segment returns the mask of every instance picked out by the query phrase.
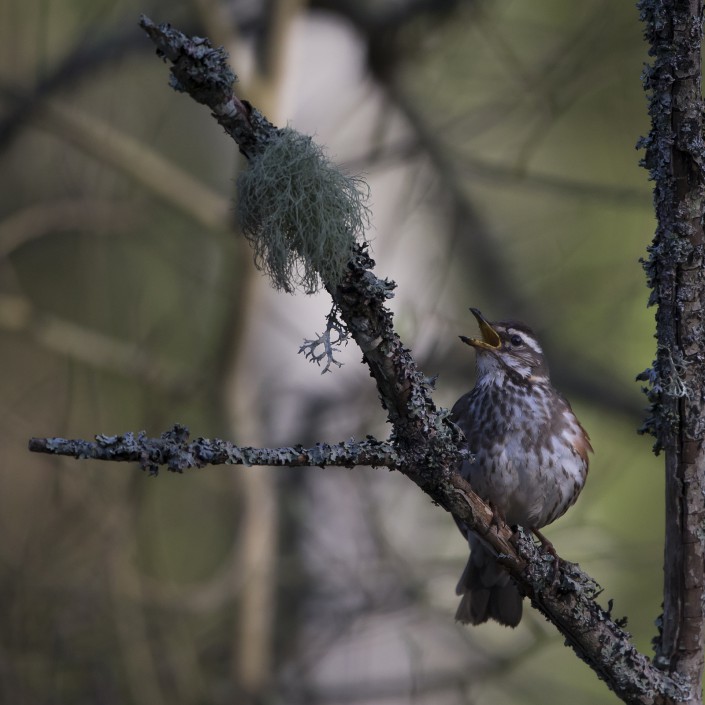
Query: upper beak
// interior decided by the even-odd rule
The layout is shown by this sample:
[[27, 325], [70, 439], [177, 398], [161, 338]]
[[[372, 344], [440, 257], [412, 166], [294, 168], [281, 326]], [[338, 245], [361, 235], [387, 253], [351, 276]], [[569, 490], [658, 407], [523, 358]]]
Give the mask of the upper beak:
[[482, 334], [482, 339], [469, 338], [465, 336], [459, 336], [463, 342], [474, 347], [489, 350], [495, 350], [499, 349], [501, 345], [501, 341], [499, 336], [488, 321], [484, 317], [478, 309], [474, 308], [470, 308], [470, 310], [477, 320]]

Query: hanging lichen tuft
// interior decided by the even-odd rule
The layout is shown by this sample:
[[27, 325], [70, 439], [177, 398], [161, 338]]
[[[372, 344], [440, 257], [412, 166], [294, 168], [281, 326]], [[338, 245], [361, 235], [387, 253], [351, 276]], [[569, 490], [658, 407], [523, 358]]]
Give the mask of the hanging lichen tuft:
[[369, 223], [369, 213], [366, 203], [369, 189], [362, 178], [346, 175], [328, 160], [321, 149], [312, 139], [286, 127], [257, 155], [249, 161], [249, 166], [238, 178], [238, 214], [243, 233], [253, 246], [256, 266], [268, 274], [276, 288], [291, 292], [299, 286], [307, 293], [313, 293], [323, 285], [333, 286], [340, 283], [357, 241], [364, 239], [364, 232]]

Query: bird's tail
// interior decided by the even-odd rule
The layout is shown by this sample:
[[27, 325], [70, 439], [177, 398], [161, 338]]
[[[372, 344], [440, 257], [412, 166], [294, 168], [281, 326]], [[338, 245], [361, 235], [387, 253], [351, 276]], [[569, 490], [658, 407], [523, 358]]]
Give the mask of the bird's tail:
[[470, 557], [456, 588], [456, 594], [463, 595], [454, 619], [464, 624], [478, 625], [491, 619], [505, 626], [516, 627], [521, 620], [523, 599], [508, 573], [497, 563], [496, 559], [483, 545], [478, 538], [471, 537], [472, 548]]

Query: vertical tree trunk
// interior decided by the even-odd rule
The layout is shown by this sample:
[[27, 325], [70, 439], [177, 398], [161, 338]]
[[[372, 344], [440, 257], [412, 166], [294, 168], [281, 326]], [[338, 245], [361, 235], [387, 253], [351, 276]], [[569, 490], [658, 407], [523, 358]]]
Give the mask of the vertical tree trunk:
[[654, 61], [645, 71], [645, 88], [649, 93], [652, 130], [642, 144], [647, 147], [645, 163], [655, 183], [654, 199], [658, 224], [646, 267], [652, 292], [650, 302], [657, 304], [657, 358], [649, 375], [652, 412], [646, 426], [656, 437], [656, 447], [666, 452], [666, 525], [664, 611], [656, 652], [656, 664], [687, 679], [692, 688], [692, 703], [702, 703], [703, 635], [705, 588], [704, 551], [705, 533], [705, 392], [705, 278], [704, 274], [705, 234], [702, 221], [705, 190], [703, 136], [703, 103], [701, 93], [701, 47], [703, 32], [703, 0], [643, 0], [639, 4]]

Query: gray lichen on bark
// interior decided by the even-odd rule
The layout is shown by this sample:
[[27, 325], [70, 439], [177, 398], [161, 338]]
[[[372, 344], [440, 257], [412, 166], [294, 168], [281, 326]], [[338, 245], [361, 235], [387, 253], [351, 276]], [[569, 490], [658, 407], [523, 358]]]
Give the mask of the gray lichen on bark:
[[368, 438], [362, 442], [351, 439], [336, 444], [320, 443], [307, 449], [301, 446], [270, 448], [258, 448], [237, 446], [224, 440], [200, 438], [191, 441], [188, 427], [177, 424], [157, 438], [149, 438], [145, 432], [110, 435], [99, 434], [91, 441], [57, 438], [46, 439], [32, 438], [28, 448], [33, 451], [85, 459], [136, 463], [155, 477], [163, 465], [168, 471], [179, 473], [212, 465], [276, 466], [298, 467], [335, 466], [350, 467], [365, 465], [373, 467], [382, 466], [393, 469], [401, 462], [392, 444]]
[[[654, 183], [654, 202], [658, 223], [644, 266], [651, 291], [649, 305], [657, 305], [657, 355], [652, 367], [639, 375], [639, 379], [649, 383], [645, 390], [652, 409], [642, 429], [656, 436], [656, 450], [661, 450], [678, 431], [682, 420], [673, 405], [682, 397], [701, 397], [705, 375], [698, 353], [703, 337], [703, 309], [692, 305], [704, 295], [702, 221], [705, 186], [702, 171], [705, 161], [705, 147], [702, 136], [703, 122], [703, 106], [700, 91], [700, 71], [701, 11], [689, 6], [699, 3], [683, 3], [679, 13], [670, 3], [643, 0], [638, 4], [653, 62], [644, 68], [643, 83], [648, 95], [652, 130], [637, 143], [647, 151], [642, 162]], [[691, 437], [697, 437], [702, 430], [701, 422], [691, 416], [683, 430]]]
[[703, 103], [701, 87], [701, 48], [703, 36], [703, 0], [641, 0], [639, 6], [652, 61], [644, 70], [644, 87], [648, 94], [652, 131], [638, 144], [647, 150], [643, 162], [654, 182], [654, 203], [658, 225], [644, 265], [651, 290], [649, 305], [657, 305], [656, 321], [657, 355], [652, 367], [638, 377], [650, 383], [646, 390], [652, 409], [643, 428], [656, 437], [655, 451], [666, 451], [666, 541], [664, 567], [664, 610], [655, 644], [655, 663], [667, 672], [680, 674], [691, 686], [691, 702], [701, 702], [705, 608], [705, 537], [703, 530], [705, 519], [705, 290], [703, 213], [705, 204], [705, 145], [703, 141]]

